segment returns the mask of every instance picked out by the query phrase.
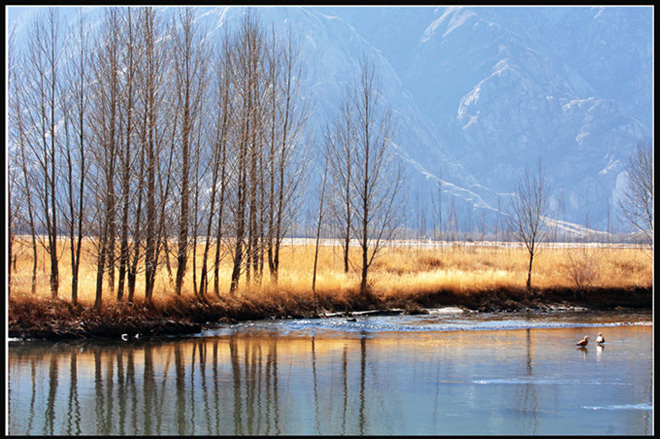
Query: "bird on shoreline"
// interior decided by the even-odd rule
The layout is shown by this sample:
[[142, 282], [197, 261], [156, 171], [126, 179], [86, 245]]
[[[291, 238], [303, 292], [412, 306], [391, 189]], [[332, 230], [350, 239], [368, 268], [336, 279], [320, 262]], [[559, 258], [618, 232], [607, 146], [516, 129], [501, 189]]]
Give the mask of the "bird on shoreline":
[[586, 347], [588, 343], [588, 336], [584, 336], [584, 339], [575, 344], [581, 347]]
[[602, 332], [599, 332], [597, 338], [596, 337], [596, 342], [597, 344], [601, 344], [605, 343], [605, 340], [602, 334]]

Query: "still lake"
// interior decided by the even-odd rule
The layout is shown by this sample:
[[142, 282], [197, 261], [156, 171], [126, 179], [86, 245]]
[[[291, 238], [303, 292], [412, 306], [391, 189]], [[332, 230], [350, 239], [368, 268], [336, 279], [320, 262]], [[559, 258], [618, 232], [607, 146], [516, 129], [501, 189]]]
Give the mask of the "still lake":
[[[558, 312], [543, 314], [508, 314], [462, 313], [450, 308], [433, 310], [428, 315], [358, 316], [354, 322], [342, 317], [318, 319], [259, 321], [217, 326], [193, 337], [65, 342], [9, 341], [7, 364], [7, 433], [13, 435], [512, 435], [653, 435], [653, 317], [651, 312]], [[585, 335], [591, 336], [588, 348], [580, 349], [574, 344]], [[596, 347], [596, 333], [603, 332], [607, 344]]]

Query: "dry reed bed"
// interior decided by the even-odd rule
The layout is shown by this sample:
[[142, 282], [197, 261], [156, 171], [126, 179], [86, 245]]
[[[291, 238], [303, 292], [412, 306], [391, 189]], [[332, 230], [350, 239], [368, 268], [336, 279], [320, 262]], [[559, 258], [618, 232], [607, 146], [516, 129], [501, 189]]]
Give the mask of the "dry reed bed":
[[[503, 246], [453, 245], [430, 248], [403, 246], [386, 248], [376, 259], [370, 271], [371, 292], [366, 298], [359, 294], [359, 278], [357, 265], [347, 273], [343, 272], [339, 246], [322, 246], [319, 255], [316, 293], [311, 288], [314, 248], [311, 244], [288, 245], [282, 248], [279, 282], [276, 286], [270, 282], [267, 268], [261, 282], [246, 286], [242, 277], [240, 289], [232, 297], [227, 293], [231, 267], [227, 257], [220, 268], [220, 296], [209, 293], [203, 302], [194, 297], [192, 265], [188, 269], [182, 296], [176, 297], [165, 266], [160, 270], [152, 303], [147, 305], [142, 298], [143, 280], [138, 276], [135, 304], [119, 303], [104, 282], [104, 308], [99, 312], [90, 309], [94, 301], [96, 272], [90, 243], [86, 249], [86, 260], [81, 268], [79, 286], [79, 306], [73, 307], [69, 302], [71, 276], [66, 245], [62, 248], [59, 301], [50, 299], [46, 259], [40, 250], [36, 294], [30, 294], [32, 259], [25, 242], [21, 242], [13, 274], [9, 311], [10, 333], [46, 337], [109, 335], [127, 331], [161, 333], [197, 331], [204, 323], [221, 319], [228, 321], [274, 317], [312, 317], [327, 312], [390, 308], [402, 308], [408, 312], [422, 312], [425, 307], [453, 305], [482, 310], [536, 308], [559, 302], [600, 306], [650, 306], [653, 280], [652, 255], [648, 250], [618, 247], [563, 248], [550, 245], [540, 251], [534, 261], [532, 281], [534, 291], [529, 295], [524, 289], [529, 256], [524, 248]], [[197, 282], [199, 275], [202, 247], [197, 248]], [[358, 261], [358, 251], [352, 249], [352, 256]]]

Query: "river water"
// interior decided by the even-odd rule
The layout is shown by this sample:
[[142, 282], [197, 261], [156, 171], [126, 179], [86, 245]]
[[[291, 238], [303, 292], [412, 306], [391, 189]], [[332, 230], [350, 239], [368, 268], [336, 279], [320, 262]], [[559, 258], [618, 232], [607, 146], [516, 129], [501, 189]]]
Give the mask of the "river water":
[[[8, 345], [7, 433], [13, 435], [352, 435], [564, 435], [653, 435], [653, 318], [651, 312], [633, 313], [558, 312], [546, 314], [504, 314], [462, 313], [450, 308], [416, 316], [359, 316], [352, 322], [341, 316], [321, 319], [260, 321], [218, 326], [193, 337], [151, 340], [141, 339], [72, 342], [10, 341]], [[591, 342], [584, 350], [574, 344], [588, 334]], [[602, 347], [595, 344], [596, 333], [603, 332], [607, 343]]]

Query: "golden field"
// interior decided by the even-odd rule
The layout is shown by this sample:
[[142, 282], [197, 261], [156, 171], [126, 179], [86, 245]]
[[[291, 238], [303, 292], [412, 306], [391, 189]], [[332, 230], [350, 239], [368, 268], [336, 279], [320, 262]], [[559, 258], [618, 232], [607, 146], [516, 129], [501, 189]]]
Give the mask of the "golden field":
[[[372, 295], [380, 300], [405, 299], [431, 295], [440, 291], [461, 295], [498, 290], [519, 290], [525, 287], [529, 257], [527, 250], [521, 245], [482, 243], [435, 244], [398, 242], [383, 249], [376, 258], [369, 272]], [[652, 288], [653, 280], [653, 258], [650, 250], [621, 245], [572, 244], [566, 245], [548, 243], [543, 245], [534, 258], [532, 286], [535, 290], [557, 289], [580, 290], [588, 288], [610, 289]], [[279, 283], [272, 285], [266, 264], [262, 282], [247, 286], [243, 274], [237, 296], [258, 302], [271, 300], [276, 296], [290, 296], [298, 300], [320, 300], [325, 303], [350, 301], [359, 291], [359, 247], [351, 248], [351, 255], [355, 265], [349, 273], [343, 273], [340, 246], [329, 244], [320, 246], [315, 296], [311, 289], [314, 255], [314, 240], [295, 240], [282, 246]], [[12, 269], [11, 300], [49, 298], [49, 260], [43, 248], [39, 248], [36, 295], [31, 296], [32, 255], [28, 240], [16, 239], [14, 249], [17, 259]], [[83, 261], [79, 276], [79, 304], [92, 306], [95, 298], [96, 270], [93, 245], [87, 241], [83, 245]], [[172, 266], [172, 279], [162, 263], [157, 276], [153, 302], [166, 302], [174, 297], [173, 280], [177, 266]], [[61, 241], [59, 299], [70, 300], [70, 259], [68, 243]], [[220, 298], [216, 298], [209, 284], [208, 301], [227, 299], [231, 272], [231, 258], [226, 254], [220, 268]], [[191, 251], [183, 291], [183, 297], [193, 297], [193, 256]], [[103, 297], [104, 304], [117, 302], [105, 279]], [[144, 295], [143, 277], [138, 275], [135, 299], [140, 301]], [[197, 245], [196, 276], [199, 283], [203, 245]], [[175, 257], [169, 259], [175, 265]]]

